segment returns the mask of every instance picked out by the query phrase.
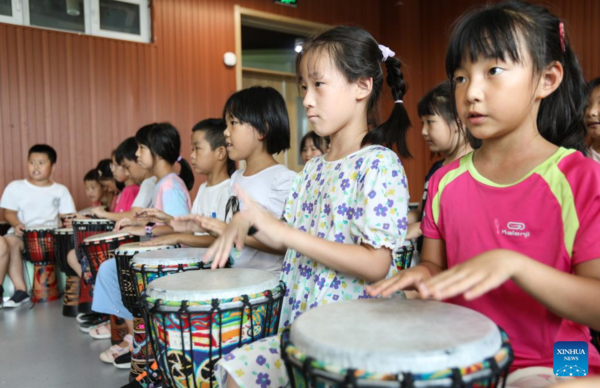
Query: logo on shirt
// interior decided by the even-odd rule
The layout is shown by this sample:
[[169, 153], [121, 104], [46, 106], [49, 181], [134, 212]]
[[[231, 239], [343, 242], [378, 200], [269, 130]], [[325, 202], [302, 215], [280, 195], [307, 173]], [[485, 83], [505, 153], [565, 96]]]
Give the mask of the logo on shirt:
[[588, 343], [581, 341], [559, 341], [554, 343], [553, 354], [553, 368], [555, 376], [586, 376], [588, 373]]
[[57, 197], [53, 199], [53, 206], [57, 209], [61, 208], [60, 207], [60, 199], [61, 198]]
[[523, 223], [517, 222], [508, 222], [505, 230], [504, 227], [501, 231], [501, 234], [509, 236], [520, 237], [522, 237], [526, 239], [530, 237], [531, 233], [525, 230], [527, 226]]

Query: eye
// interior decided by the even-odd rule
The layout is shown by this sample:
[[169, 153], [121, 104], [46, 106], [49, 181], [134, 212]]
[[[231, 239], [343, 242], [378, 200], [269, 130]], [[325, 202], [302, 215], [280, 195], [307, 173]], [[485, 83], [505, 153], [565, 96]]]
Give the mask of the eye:
[[455, 75], [454, 80], [457, 84], [460, 84], [466, 82], [466, 78], [462, 76], [456, 76]]
[[427, 124], [430, 125], [436, 122], [433, 120], [427, 120]]
[[488, 73], [491, 75], [497, 75], [503, 72], [505, 70], [499, 67], [492, 67], [489, 71]]
[[317, 88], [323, 85], [325, 83], [321, 82], [315, 82], [315, 87], [317, 87]]
[[237, 121], [233, 121], [233, 119], [230, 123], [232, 126], [237, 124]]
[[301, 92], [305, 92], [307, 91], [307, 87], [305, 85], [301, 85], [300, 88]]

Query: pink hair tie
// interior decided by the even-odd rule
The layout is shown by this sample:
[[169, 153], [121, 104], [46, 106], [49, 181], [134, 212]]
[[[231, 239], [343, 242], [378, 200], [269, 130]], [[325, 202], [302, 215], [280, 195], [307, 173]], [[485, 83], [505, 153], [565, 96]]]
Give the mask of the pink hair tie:
[[180, 156], [177, 158], [177, 162], [180, 162], [182, 160], [182, 156]]
[[559, 24], [559, 31], [560, 39], [561, 49], [563, 53], [566, 52], [565, 37], [564, 24], [565, 23], [561, 22]]

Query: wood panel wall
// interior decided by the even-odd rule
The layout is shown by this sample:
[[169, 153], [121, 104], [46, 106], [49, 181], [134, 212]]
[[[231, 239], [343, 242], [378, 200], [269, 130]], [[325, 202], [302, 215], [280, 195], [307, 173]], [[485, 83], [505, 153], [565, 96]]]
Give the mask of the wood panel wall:
[[[222, 56], [227, 51], [234, 51], [234, 4], [253, 9], [328, 24], [349, 23], [365, 27], [382, 43], [391, 47], [406, 63], [405, 74], [410, 90], [405, 102], [415, 126], [408, 138], [415, 159], [405, 161], [410, 183], [411, 200], [418, 200], [421, 194], [424, 176], [431, 162], [428, 150], [420, 135], [420, 126], [415, 107], [419, 97], [428, 89], [444, 79], [443, 64], [448, 26], [463, 10], [482, 1], [470, 0], [326, 0], [302, 0], [298, 8], [275, 5], [269, 0], [154, 0], [153, 5], [153, 44], [142, 44], [4, 24], [0, 24], [0, 192], [11, 180], [25, 178], [27, 150], [34, 143], [49, 143], [57, 149], [59, 156], [55, 179], [70, 188], [78, 207], [88, 207], [81, 180], [84, 174], [128, 136], [132, 136], [141, 125], [157, 121], [170, 121], [179, 129], [183, 139], [182, 155], [187, 158], [190, 152], [189, 128], [202, 118], [220, 116], [221, 108], [228, 96], [235, 91], [235, 71], [223, 65]], [[600, 9], [597, 0], [552, 0], [551, 4], [567, 19], [567, 28], [588, 77], [600, 75], [600, 51], [598, 47]], [[383, 104], [382, 118], [386, 116], [392, 104], [389, 99]]]

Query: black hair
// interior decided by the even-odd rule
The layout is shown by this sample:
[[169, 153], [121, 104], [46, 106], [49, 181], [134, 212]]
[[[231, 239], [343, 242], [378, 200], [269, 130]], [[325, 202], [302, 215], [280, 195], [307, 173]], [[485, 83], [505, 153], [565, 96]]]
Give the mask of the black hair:
[[[419, 117], [438, 115], [450, 126], [453, 122], [458, 126], [461, 137], [465, 136], [472, 148], [477, 150], [481, 145], [481, 140], [474, 138], [468, 129], [464, 128], [460, 120], [457, 120], [457, 115], [454, 110], [452, 86], [450, 81], [446, 80], [427, 92], [419, 101], [417, 105], [417, 112]], [[460, 142], [455, 147], [460, 147]]]
[[[227, 127], [225, 120], [217, 118], [209, 118], [199, 122], [192, 128], [192, 132], [199, 131], [204, 132], [205, 138], [213, 151], [220, 147], [226, 147], [226, 142], [224, 132]], [[235, 162], [227, 156], [227, 172], [230, 177], [233, 174], [237, 168]]]
[[30, 157], [32, 153], [42, 153], [47, 155], [52, 165], [56, 164], [57, 158], [57, 154], [53, 147], [50, 146], [45, 144], [36, 144], [30, 148], [28, 153], [28, 157]]
[[290, 130], [289, 119], [286, 105], [284, 99], [278, 91], [271, 87], [254, 86], [240, 91], [239, 91], [230, 96], [225, 105], [223, 111], [223, 119], [227, 120], [227, 115], [234, 117], [241, 123], [249, 124], [260, 134], [262, 135], [266, 150], [270, 154], [277, 154], [290, 148]]
[[593, 91], [593, 90], [600, 86], [600, 77], [597, 77], [588, 82], [586, 86], [588, 97]]
[[100, 180], [109, 180], [113, 179], [113, 174], [111, 168], [112, 160], [110, 159], [102, 159], [98, 164], [96, 168], [98, 171], [98, 175]]
[[330, 141], [329, 137], [321, 137], [315, 131], [310, 131], [304, 135], [301, 140], [300, 145], [300, 152], [304, 148], [305, 144], [308, 139], [312, 140], [315, 147], [324, 154], [328, 152], [328, 148]]
[[184, 159], [180, 157], [181, 147], [181, 142], [179, 133], [175, 127], [169, 123], [153, 123], [145, 126], [139, 129], [135, 136], [136, 142], [140, 145], [146, 146], [154, 157], [159, 156], [172, 166], [177, 162], [181, 163], [179, 176], [190, 191], [194, 184], [194, 175], [188, 162]]
[[392, 148], [396, 147], [401, 157], [411, 157], [408, 147], [406, 137], [407, 132], [411, 125], [407, 111], [402, 101], [407, 91], [407, 86], [403, 78], [400, 60], [392, 56], [388, 57], [385, 61], [387, 72], [386, 80], [391, 89], [393, 100], [400, 102], [395, 103], [389, 118], [386, 122], [379, 124], [378, 111], [378, 102], [382, 90], [384, 73], [381, 65], [383, 58], [383, 54], [378, 44], [370, 33], [360, 28], [351, 26], [337, 26], [311, 37], [304, 43], [302, 52], [296, 58], [296, 70], [300, 80], [301, 74], [301, 63], [303, 58], [312, 53], [319, 54], [323, 52], [327, 53], [340, 72], [344, 75], [349, 82], [354, 82], [361, 78], [373, 78], [373, 85], [367, 106], [367, 124], [372, 128], [363, 139], [361, 145], [378, 144]]
[[98, 172], [98, 169], [92, 169], [86, 173], [83, 180], [84, 182], [89, 181], [95, 181], [99, 183], [100, 179]]
[[549, 65], [559, 61], [564, 69], [562, 82], [556, 90], [541, 101], [537, 119], [538, 130], [545, 139], [558, 146], [573, 148], [585, 153], [585, 143], [586, 129], [583, 119], [583, 107], [585, 103], [585, 83], [578, 60], [564, 32], [564, 24], [545, 7], [515, 0], [490, 5], [470, 11], [456, 21], [449, 43], [446, 58], [446, 73], [451, 80], [454, 91], [455, 86], [454, 73], [467, 57], [472, 61], [476, 61], [480, 57], [512, 61], [516, 63], [523, 63], [522, 41], [532, 58], [534, 73], [539, 74]]
[[137, 159], [136, 154], [138, 146], [135, 137], [129, 137], [120, 144], [114, 152], [115, 160], [117, 164], [121, 165], [125, 159], [135, 162]]

